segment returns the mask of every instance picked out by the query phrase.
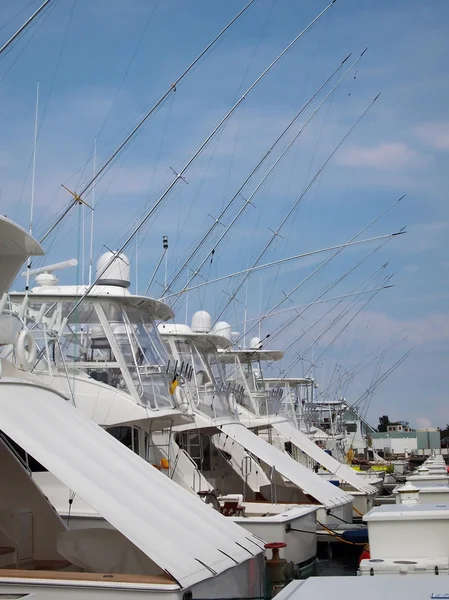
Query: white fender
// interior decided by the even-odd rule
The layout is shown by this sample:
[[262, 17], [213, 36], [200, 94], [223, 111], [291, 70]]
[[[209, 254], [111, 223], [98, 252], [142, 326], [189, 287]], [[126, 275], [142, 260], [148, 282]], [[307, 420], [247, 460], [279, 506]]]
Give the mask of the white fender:
[[37, 354], [36, 345], [33, 335], [29, 330], [25, 329], [20, 332], [15, 345], [18, 367], [25, 371], [30, 371], [34, 366]]

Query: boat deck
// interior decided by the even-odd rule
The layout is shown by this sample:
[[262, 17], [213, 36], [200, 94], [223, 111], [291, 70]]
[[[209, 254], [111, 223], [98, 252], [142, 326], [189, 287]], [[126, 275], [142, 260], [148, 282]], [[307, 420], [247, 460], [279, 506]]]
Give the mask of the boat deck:
[[130, 574], [102, 573], [97, 573], [73, 571], [47, 570], [43, 568], [25, 569], [12, 569], [0, 569], [0, 579], [38, 579], [68, 581], [105, 582], [156, 585], [169, 586], [179, 588], [179, 585], [174, 578], [167, 574], [152, 575]]

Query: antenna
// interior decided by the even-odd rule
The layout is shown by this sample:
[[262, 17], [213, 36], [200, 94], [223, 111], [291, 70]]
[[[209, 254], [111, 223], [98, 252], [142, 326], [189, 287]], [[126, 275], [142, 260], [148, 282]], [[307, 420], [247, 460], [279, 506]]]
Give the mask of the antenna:
[[[31, 197], [30, 208], [30, 215], [29, 232], [31, 236], [33, 229], [34, 206], [35, 182], [36, 153], [37, 142], [38, 122], [39, 93], [39, 81], [37, 81], [35, 115], [33, 148], [32, 167]], [[27, 263], [27, 269], [26, 292], [29, 288], [29, 272], [31, 268], [31, 256], [29, 256]]]
[[75, 257], [75, 259], [70, 259], [66, 261], [50, 265], [35, 269], [28, 270], [21, 273], [22, 277], [38, 275], [42, 273], [51, 273], [55, 271], [64, 269], [65, 268], [73, 267], [78, 265], [78, 261]]
[[94, 142], [93, 165], [93, 174], [94, 180], [92, 186], [92, 198], [91, 227], [90, 246], [89, 269], [89, 276], [88, 281], [90, 286], [92, 282], [92, 273], [93, 251], [94, 223], [95, 199], [95, 186], [96, 166], [96, 162], [97, 140], [95, 137]]

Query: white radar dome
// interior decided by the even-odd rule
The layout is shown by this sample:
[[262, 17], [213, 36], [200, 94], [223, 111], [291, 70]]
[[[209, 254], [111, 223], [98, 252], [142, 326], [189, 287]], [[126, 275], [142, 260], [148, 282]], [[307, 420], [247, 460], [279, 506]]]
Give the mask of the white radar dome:
[[128, 258], [124, 254], [120, 254], [114, 259], [114, 252], [108, 251], [101, 256], [98, 261], [96, 275], [98, 279], [97, 284], [100, 285], [109, 285], [127, 288], [130, 286], [130, 263]]
[[210, 332], [212, 324], [211, 316], [208, 312], [204, 311], [197, 311], [192, 317], [191, 328], [193, 332], [198, 333], [206, 333]]
[[225, 339], [231, 340], [232, 338], [232, 329], [230, 324], [226, 322], [222, 321], [219, 322], [214, 325], [213, 329], [213, 333], [214, 333], [221, 336], [227, 338]]
[[261, 349], [262, 347], [262, 343], [259, 337], [254, 337], [250, 339], [249, 347], [252, 349]]

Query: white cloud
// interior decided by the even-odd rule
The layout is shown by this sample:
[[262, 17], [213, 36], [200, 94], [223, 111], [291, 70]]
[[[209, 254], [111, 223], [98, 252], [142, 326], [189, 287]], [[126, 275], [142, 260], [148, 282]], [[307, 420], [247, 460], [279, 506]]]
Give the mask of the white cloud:
[[422, 123], [413, 127], [412, 131], [416, 137], [430, 147], [436, 150], [449, 150], [449, 121], [435, 121], [433, 122]]
[[392, 142], [390, 143], [381, 143], [376, 146], [370, 147], [352, 146], [343, 151], [337, 156], [336, 161], [340, 165], [356, 167], [364, 167], [378, 169], [391, 169], [421, 166], [423, 158], [414, 150], [402, 142]]

